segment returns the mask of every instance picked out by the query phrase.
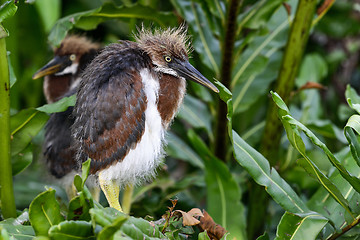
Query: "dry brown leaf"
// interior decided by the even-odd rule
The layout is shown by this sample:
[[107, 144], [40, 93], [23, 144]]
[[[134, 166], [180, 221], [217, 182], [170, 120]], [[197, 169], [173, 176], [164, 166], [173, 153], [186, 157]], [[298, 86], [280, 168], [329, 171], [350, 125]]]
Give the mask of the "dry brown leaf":
[[200, 222], [198, 225], [198, 226], [202, 232], [206, 230], [208, 235], [210, 239], [215, 240], [220, 240], [226, 233], [227, 232], [225, 228], [224, 228], [220, 225], [215, 223], [211, 216], [204, 210], [203, 211], [203, 217], [200, 217]]
[[285, 8], [287, 12], [288, 16], [292, 15], [291, 14], [291, 5], [290, 5], [287, 3], [283, 3], [283, 5]]
[[175, 210], [174, 212], [174, 216], [181, 217], [182, 215], [183, 219], [183, 226], [193, 226], [199, 224], [200, 222], [199, 220], [194, 217], [197, 216], [203, 216], [203, 215], [200, 209], [196, 208], [194, 208], [187, 212], [185, 212], [181, 210]]
[[308, 82], [306, 83], [298, 89], [301, 91], [301, 90], [310, 89], [321, 89], [323, 90], [327, 88], [323, 85], [315, 82]]
[[326, 11], [332, 6], [335, 1], [336, 0], [325, 0], [321, 6], [317, 9], [317, 15], [321, 15], [322, 14]]

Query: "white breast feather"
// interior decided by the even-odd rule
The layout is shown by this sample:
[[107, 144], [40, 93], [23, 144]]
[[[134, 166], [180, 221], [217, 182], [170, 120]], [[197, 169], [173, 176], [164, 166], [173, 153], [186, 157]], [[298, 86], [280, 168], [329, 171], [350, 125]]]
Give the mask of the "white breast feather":
[[147, 105], [145, 113], [145, 131], [140, 141], [135, 148], [130, 150], [126, 156], [122, 161], [115, 164], [106, 169], [101, 171], [101, 176], [106, 181], [114, 180], [121, 186], [123, 186], [130, 183], [137, 184], [145, 180], [145, 181], [154, 177], [156, 169], [161, 162], [161, 159], [163, 155], [163, 148], [162, 146], [164, 141], [165, 129], [163, 128], [160, 114], [157, 109], [159, 86], [159, 81], [153, 77], [147, 69], [142, 69], [140, 73], [144, 87], [147, 100]]

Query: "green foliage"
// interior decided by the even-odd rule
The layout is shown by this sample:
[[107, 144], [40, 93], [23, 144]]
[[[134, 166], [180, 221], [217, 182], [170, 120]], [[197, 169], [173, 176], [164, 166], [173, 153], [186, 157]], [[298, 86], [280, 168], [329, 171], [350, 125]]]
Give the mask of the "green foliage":
[[[167, 223], [162, 217], [172, 197], [177, 199], [177, 208], [185, 211], [197, 207], [205, 209], [214, 220], [229, 232], [222, 238], [259, 239], [357, 239], [359, 235], [360, 195], [360, 124], [360, 98], [357, 93], [359, 68], [353, 59], [360, 46], [357, 37], [360, 27], [356, 14], [358, 6], [350, 1], [339, 1], [328, 6], [326, 11], [308, 20], [314, 23], [309, 44], [291, 50], [284, 61], [284, 48], [289, 44], [288, 35], [294, 23], [298, 1], [292, 0], [286, 1], [280, 0], [242, 1], [238, 15], [230, 19], [230, 1], [216, 0], [126, 1], [73, 1], [69, 3], [56, 0], [40, 0], [33, 3], [7, 1], [0, 9], [0, 21], [9, 31], [5, 55], [8, 64], [11, 92], [10, 134], [5, 135], [12, 140], [10, 148], [12, 175], [17, 175], [15, 181], [16, 197], [25, 203], [17, 209], [30, 208], [16, 218], [7, 218], [5, 206], [8, 200], [1, 200], [1, 212], [6, 220], [0, 219], [0, 239], [83, 239], [209, 239], [215, 226], [200, 231], [195, 227], [183, 226], [181, 220], [172, 217]], [[43, 129], [49, 114], [63, 111], [76, 103], [76, 95], [45, 105], [40, 81], [31, 81], [32, 74], [52, 57], [46, 38], [53, 47], [59, 45], [67, 34], [74, 33], [90, 36], [106, 45], [119, 39], [131, 39], [137, 27], [153, 28], [177, 26], [183, 22], [187, 24], [194, 51], [190, 60], [194, 66], [216, 85], [220, 91], [218, 96], [195, 84], [189, 83], [187, 95], [168, 136], [165, 165], [159, 169], [157, 178], [152, 182], [136, 187], [132, 204], [131, 217], [110, 208], [104, 208], [106, 202], [101, 198], [100, 203], [93, 199], [85, 183], [89, 173], [90, 161], [83, 164], [82, 174], [73, 177], [77, 195], [67, 202], [58, 182], [51, 183], [45, 176], [45, 167], [40, 163]], [[281, 129], [274, 134], [282, 136], [280, 144], [274, 143], [275, 135], [263, 135], [263, 128], [271, 121], [265, 117], [271, 101], [268, 93], [278, 85], [278, 79], [289, 80], [280, 68], [294, 61], [294, 51], [304, 52], [303, 61], [299, 58], [289, 70], [295, 81], [285, 96], [271, 92], [275, 106], [273, 114], [279, 113], [275, 124], [282, 122], [287, 134], [283, 135]], [[270, 204], [249, 201], [255, 183], [260, 186], [261, 193], [271, 197]], [[266, 140], [276, 151], [276, 161], [268, 159], [262, 144]], [[249, 212], [256, 205], [263, 204], [268, 211], [265, 215]], [[231, 62], [230, 82], [224, 82], [224, 64]], [[245, 232], [255, 224], [249, 218], [253, 213], [260, 228], [254, 233]], [[219, 144], [224, 146], [226, 155], [219, 157], [215, 152]], [[52, 187], [33, 199], [45, 182]], [[224, 52], [229, 47], [233, 47], [231, 59], [226, 59]], [[230, 141], [218, 143], [217, 139], [223, 133]], [[6, 28], [0, 27], [0, 38], [7, 36]], [[226, 45], [229, 36], [235, 39], [234, 46]], [[235, 32], [228, 33], [229, 24], [235, 24]], [[296, 40], [298, 46], [305, 42], [306, 37]], [[349, 108], [342, 103], [344, 92]], [[227, 109], [223, 110], [220, 101], [225, 102]], [[219, 116], [219, 112], [226, 112], [228, 116]], [[218, 122], [227, 120], [223, 127]], [[2, 184], [2, 190], [9, 187]], [[306, 22], [300, 18], [298, 22]]]

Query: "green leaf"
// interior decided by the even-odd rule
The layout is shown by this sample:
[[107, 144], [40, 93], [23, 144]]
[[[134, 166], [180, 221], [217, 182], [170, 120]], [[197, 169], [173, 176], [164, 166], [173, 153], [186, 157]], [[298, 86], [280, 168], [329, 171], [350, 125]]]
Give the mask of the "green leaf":
[[271, 1], [260, 1], [256, 7], [257, 11], [252, 16], [249, 21], [246, 22], [245, 27], [255, 29], [259, 28], [262, 26], [266, 25], [273, 14], [281, 5], [284, 1], [285, 0], [275, 0]]
[[[289, 140], [293, 139], [292, 134], [296, 134], [299, 136], [296, 138], [301, 138], [298, 131], [294, 131], [291, 129], [298, 129], [304, 132], [309, 139], [317, 146], [323, 150], [334, 167], [339, 170], [340, 174], [354, 187], [356, 191], [360, 192], [360, 180], [356, 177], [350, 174], [330, 151], [325, 144], [320, 141], [311, 131], [302, 124], [290, 116], [290, 112], [281, 98], [278, 94], [271, 92], [273, 99], [280, 109], [278, 114], [283, 117], [281, 119], [288, 135]], [[292, 142], [292, 144], [296, 149], [295, 143]]]
[[33, 153], [31, 147], [29, 146], [26, 148], [21, 152], [12, 156], [11, 160], [12, 164], [12, 172], [13, 176], [14, 176], [20, 173], [28, 167], [32, 162], [33, 157]]
[[300, 67], [299, 74], [299, 75], [296, 80], [296, 84], [299, 88], [300, 87], [304, 85], [308, 82], [320, 82], [323, 78], [327, 76], [328, 72], [328, 68], [327, 64], [325, 60], [320, 54], [316, 53], [311, 53], [313, 54], [306, 54], [304, 58]]
[[221, 57], [220, 44], [218, 39], [212, 34], [213, 32], [210, 27], [211, 24], [208, 22], [204, 13], [205, 12], [201, 7], [201, 5], [190, 0], [171, 0], [171, 1], [175, 8], [180, 14], [188, 22], [193, 38], [193, 46], [196, 51], [199, 55], [202, 61], [208, 68], [213, 70], [218, 77], [220, 70], [220, 61]]
[[37, 196], [31, 203], [29, 209], [29, 217], [31, 224], [35, 231], [36, 235], [48, 236], [48, 232], [51, 227], [60, 223], [64, 219], [60, 213], [60, 207], [58, 203], [55, 198], [55, 190], [51, 189], [42, 193]]
[[47, 113], [53, 113], [66, 111], [68, 108], [74, 106], [76, 102], [76, 94], [73, 95], [68, 97], [65, 97], [56, 102], [50, 104], [46, 104], [40, 107], [36, 108], [39, 111]]
[[269, 235], [266, 231], [263, 235], [259, 236], [256, 240], [270, 240]]
[[152, 8], [143, 6], [139, 4], [135, 4], [127, 6], [124, 5], [119, 7], [116, 6], [112, 3], [105, 3], [101, 7], [91, 10], [83, 12], [76, 13], [62, 18], [56, 22], [49, 35], [49, 41], [53, 46], [58, 46], [65, 37], [68, 31], [75, 27], [85, 30], [91, 30], [96, 28], [98, 24], [107, 20], [116, 19], [116, 18], [121, 19], [130, 19], [134, 18], [147, 19], [157, 23], [162, 26], [175, 25], [176, 19], [173, 14], [155, 11]]
[[204, 165], [201, 158], [182, 140], [172, 132], [167, 133], [167, 142], [168, 142], [166, 150], [167, 154], [168, 155], [172, 157], [180, 159], [188, 162], [194, 166], [198, 167], [202, 169], [204, 168]]
[[[299, 165], [303, 167], [308, 174], [318, 180], [318, 181], [330, 194], [352, 217], [354, 217], [349, 207], [349, 203], [341, 193], [339, 189], [332, 183], [332, 181], [327, 178], [318, 168], [305, 153], [301, 153], [302, 152], [298, 151], [305, 157], [298, 160]], [[301, 140], [295, 140], [296, 144], [299, 145], [303, 145], [303, 143], [300, 143]]]
[[228, 129], [228, 133], [231, 139], [232, 137], [232, 123], [233, 109], [232, 94], [230, 90], [225, 87], [222, 83], [216, 80], [215, 79], [214, 83], [217, 88], [218, 88], [219, 92], [220, 99], [226, 103], [227, 105], [227, 111]]
[[269, 162], [258, 152], [244, 141], [234, 130], [233, 132], [233, 142], [235, 158], [239, 164], [245, 168], [256, 182], [260, 185], [265, 187], [265, 189], [277, 203], [287, 211], [294, 213], [302, 213], [309, 212], [309, 210], [305, 204], [301, 199], [284, 179], [282, 179], [278, 173], [274, 168], [270, 168]]
[[48, 115], [44, 113], [38, 111], [34, 109], [25, 109], [14, 115], [10, 119], [10, 129], [12, 138], [11, 145], [11, 155], [13, 156], [19, 153], [26, 148], [33, 138], [43, 127], [48, 119]]
[[198, 238], [198, 240], [210, 240], [209, 235], [208, 237], [207, 231], [206, 231], [199, 233]]
[[65, 240], [86, 239], [95, 239], [91, 223], [84, 221], [64, 221], [56, 225], [52, 226], [49, 231], [49, 235], [51, 239], [58, 240]]
[[10, 218], [0, 222], [0, 231], [1, 229], [0, 238], [0, 240], [3, 234], [6, 234], [11, 237], [8, 239], [27, 240], [31, 240], [35, 237], [35, 233], [33, 227], [27, 225], [23, 225], [17, 221], [17, 219]]
[[[307, 203], [307, 205], [311, 207], [311, 209], [320, 213], [331, 221], [331, 225], [335, 227], [336, 231], [340, 231], [343, 226], [350, 223], [354, 220], [349, 213], [333, 198], [330, 195], [323, 187], [320, 187]], [[333, 171], [336, 169], [332, 167], [329, 178], [331, 182], [335, 184], [341, 192], [343, 196], [347, 199], [354, 214], [359, 214], [360, 212], [358, 208], [358, 202], [360, 202], [360, 194], [354, 190], [354, 188], [340, 175], [339, 171]], [[353, 160], [349, 148], [344, 148], [343, 150], [336, 154], [336, 157], [342, 160], [342, 164], [344, 164], [344, 167], [360, 178], [360, 169], [357, 164]]]
[[56, 21], [60, 16], [61, 10], [61, 1], [59, 0], [36, 0], [35, 2], [35, 6], [38, 12], [41, 19], [41, 21], [44, 27], [44, 31], [48, 33]]
[[276, 240], [285, 240], [289, 239], [294, 240], [315, 239], [319, 233], [321, 231], [328, 221], [325, 217], [322, 216], [317, 213], [297, 214], [291, 214], [293, 213], [286, 212], [282, 217], [277, 229]]
[[184, 103], [181, 105], [178, 117], [184, 120], [190, 124], [192, 126], [196, 128], [202, 128], [206, 129], [210, 136], [213, 135], [212, 130], [212, 124], [211, 122], [212, 118], [208, 108], [206, 104], [203, 102], [189, 95], [186, 95], [184, 99]]
[[355, 110], [359, 115], [360, 113], [360, 97], [354, 89], [349, 85], [348, 84], [346, 90], [345, 94], [347, 101], [350, 107]]
[[79, 192], [83, 190], [82, 179], [80, 176], [81, 175], [76, 174], [74, 177], [74, 185], [77, 191]]
[[125, 215], [121, 216], [120, 216], [112, 222], [112, 224], [106, 226], [102, 229], [96, 239], [103, 240], [111, 239], [114, 235], [120, 228], [128, 219], [129, 217]]
[[120, 231], [117, 232], [114, 237], [114, 239], [116, 235], [120, 236], [124, 234], [129, 237], [133, 239], [143, 239], [150, 240], [161, 239], [165, 239], [165, 236], [162, 234], [157, 225], [155, 225], [141, 218], [130, 217], [126, 222], [121, 225]]
[[9, 240], [9, 235], [7, 231], [5, 230], [7, 229], [3, 229], [0, 225], [0, 240]]
[[205, 179], [207, 187], [207, 210], [214, 220], [217, 223], [229, 231], [231, 238], [244, 239], [246, 235], [245, 230], [245, 219], [244, 206], [240, 203], [241, 195], [239, 185], [237, 184], [227, 166], [221, 161], [214, 156], [204, 143], [193, 131], [189, 131], [189, 137], [194, 147], [195, 145], [197, 150], [203, 159], [205, 164]]
[[359, 167], [360, 165], [360, 145], [357, 137], [354, 132], [355, 131], [359, 136], [360, 132], [360, 115], [354, 115], [350, 117], [344, 129], [344, 135], [345, 135], [350, 147], [351, 151], [352, 154], [358, 165]]
[[6, 19], [13, 16], [16, 12], [18, 7], [15, 5], [14, 1], [11, 0], [4, 3], [4, 4], [0, 6], [0, 24]]
[[111, 224], [114, 221], [120, 216], [124, 215], [126, 214], [121, 213], [115, 209], [113, 208], [95, 209], [93, 208], [89, 210], [91, 217], [93, 223], [96, 223], [103, 227], [104, 227]]
[[67, 218], [67, 220], [79, 220], [90, 221], [91, 217], [89, 211], [94, 206], [93, 202], [88, 200], [83, 192], [80, 192], [79, 195], [72, 199], [71, 200], [69, 204], [69, 208]]

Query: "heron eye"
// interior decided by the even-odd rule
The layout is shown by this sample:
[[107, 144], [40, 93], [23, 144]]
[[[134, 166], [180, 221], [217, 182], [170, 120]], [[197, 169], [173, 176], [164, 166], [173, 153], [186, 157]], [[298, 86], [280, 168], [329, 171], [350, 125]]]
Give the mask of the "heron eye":
[[171, 57], [167, 56], [164, 57], [164, 58], [166, 62], [171, 62], [172, 61]]
[[70, 60], [73, 61], [76, 59], [76, 55], [75, 54], [71, 54], [70, 56]]

